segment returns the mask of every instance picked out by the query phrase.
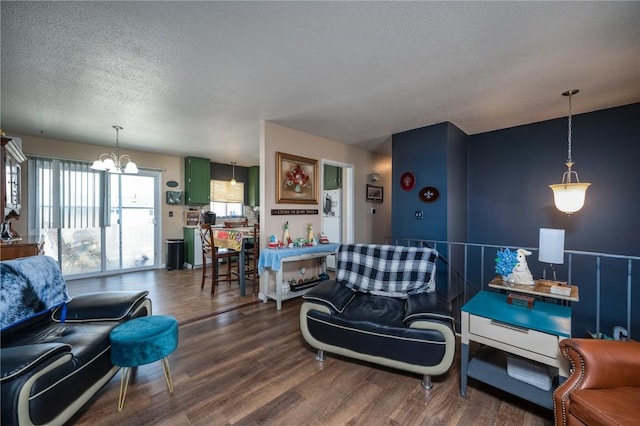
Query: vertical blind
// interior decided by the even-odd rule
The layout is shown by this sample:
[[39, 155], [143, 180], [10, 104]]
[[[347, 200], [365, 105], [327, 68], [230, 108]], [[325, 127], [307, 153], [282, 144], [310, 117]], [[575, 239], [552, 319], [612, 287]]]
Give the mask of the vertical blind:
[[87, 228], [98, 227], [102, 224], [101, 217], [104, 197], [103, 178], [103, 172], [95, 171], [90, 168], [90, 164], [76, 161], [33, 157], [29, 157], [29, 171], [30, 193], [30, 206], [31, 223], [39, 229], [56, 228]]
[[237, 182], [236, 185], [231, 185], [229, 181], [215, 180], [210, 180], [210, 200], [213, 202], [242, 203], [244, 202], [244, 184], [241, 182]]

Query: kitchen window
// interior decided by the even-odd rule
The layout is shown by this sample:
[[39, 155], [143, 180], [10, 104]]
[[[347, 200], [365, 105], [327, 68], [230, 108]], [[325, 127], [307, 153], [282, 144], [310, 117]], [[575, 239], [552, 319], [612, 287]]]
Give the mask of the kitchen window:
[[230, 217], [243, 216], [244, 214], [243, 208], [244, 194], [244, 183], [238, 181], [235, 186], [225, 180], [211, 180], [210, 185], [210, 210], [216, 213], [216, 217]]

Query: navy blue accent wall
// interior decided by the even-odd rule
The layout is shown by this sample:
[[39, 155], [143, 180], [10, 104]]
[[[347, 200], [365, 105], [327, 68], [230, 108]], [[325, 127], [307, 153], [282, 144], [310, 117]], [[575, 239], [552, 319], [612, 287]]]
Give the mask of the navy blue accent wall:
[[[466, 157], [466, 135], [451, 123], [442, 123], [435, 125], [392, 135], [392, 182], [393, 186], [392, 197], [392, 224], [393, 236], [420, 239], [425, 238], [441, 240], [466, 240]], [[441, 194], [435, 202], [426, 203], [419, 199], [419, 190], [427, 186], [435, 187]], [[403, 190], [400, 186], [400, 178], [406, 171], [415, 174], [416, 186], [410, 190]], [[415, 219], [415, 211], [423, 211], [423, 220]]]
[[562, 228], [566, 230], [565, 249], [634, 255], [640, 255], [640, 162], [640, 103], [626, 106], [573, 116], [572, 155], [581, 182], [591, 182], [583, 209], [568, 217], [554, 207], [552, 190], [547, 185], [561, 182], [567, 156], [567, 118], [558, 119], [486, 133], [468, 136], [469, 168], [468, 204], [469, 208], [468, 232], [469, 240], [478, 243], [501, 244], [538, 247], [538, 227]]
[[[550, 184], [560, 183], [567, 158], [567, 117], [464, 137], [468, 153], [466, 238], [467, 242], [519, 247], [537, 247], [539, 227], [566, 229], [565, 249], [640, 256], [640, 145], [640, 103], [573, 116], [572, 155], [581, 182], [591, 182], [583, 209], [569, 217], [555, 209]], [[393, 135], [393, 157], [392, 236], [448, 240], [452, 209], [447, 198], [453, 196], [447, 176], [451, 141], [463, 138], [459, 133], [449, 134], [450, 122]], [[580, 301], [573, 304], [573, 336], [583, 337], [587, 330], [596, 331], [595, 305], [599, 297], [603, 309], [600, 321], [602, 331], [610, 335], [613, 325], [626, 325], [627, 289], [627, 263], [615, 260], [601, 262], [600, 284], [596, 280], [596, 259], [573, 259], [573, 275], [571, 281], [580, 286]], [[427, 185], [434, 186], [441, 190], [441, 203], [425, 204], [418, 199], [415, 190]], [[640, 306], [640, 262], [633, 262], [632, 306]], [[398, 179], [405, 170], [415, 172], [418, 182], [413, 192], [400, 190]], [[535, 253], [527, 259], [535, 278], [541, 277], [543, 268]], [[632, 314], [632, 337], [640, 339], [640, 311]], [[495, 253], [487, 253], [484, 270], [492, 276]], [[567, 264], [556, 266], [559, 279], [567, 279]], [[414, 210], [424, 209], [425, 221], [413, 220]], [[479, 285], [479, 273], [470, 280]]]

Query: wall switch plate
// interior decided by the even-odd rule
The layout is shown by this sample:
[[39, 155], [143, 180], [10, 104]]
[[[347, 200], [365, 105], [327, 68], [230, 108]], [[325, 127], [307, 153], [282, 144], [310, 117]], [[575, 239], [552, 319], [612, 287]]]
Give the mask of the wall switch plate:
[[419, 220], [423, 220], [423, 211], [421, 210], [416, 210], [415, 213], [415, 219]]

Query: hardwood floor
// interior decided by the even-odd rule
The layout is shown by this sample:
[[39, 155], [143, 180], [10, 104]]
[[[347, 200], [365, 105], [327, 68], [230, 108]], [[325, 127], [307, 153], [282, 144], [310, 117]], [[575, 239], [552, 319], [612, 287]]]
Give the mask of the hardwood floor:
[[308, 346], [300, 335], [298, 317], [301, 299], [284, 301], [282, 311], [276, 311], [274, 302], [262, 303], [252, 294], [240, 297], [237, 285], [222, 284], [211, 298], [209, 286], [200, 291], [201, 270], [158, 270], [68, 282], [70, 294], [112, 290], [149, 289], [154, 313], [171, 315], [179, 319], [179, 347], [169, 358], [175, 390], [173, 395], [168, 392], [160, 362], [140, 366], [129, 387], [123, 411], [117, 412], [120, 372], [69, 422], [75, 425], [436, 425], [552, 425], [553, 413], [470, 379], [466, 398], [461, 397], [459, 391], [459, 357], [446, 375], [433, 378], [434, 386], [430, 392], [422, 388], [418, 376], [327, 354], [324, 363], [315, 361], [315, 351]]

